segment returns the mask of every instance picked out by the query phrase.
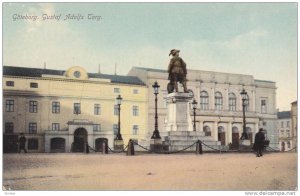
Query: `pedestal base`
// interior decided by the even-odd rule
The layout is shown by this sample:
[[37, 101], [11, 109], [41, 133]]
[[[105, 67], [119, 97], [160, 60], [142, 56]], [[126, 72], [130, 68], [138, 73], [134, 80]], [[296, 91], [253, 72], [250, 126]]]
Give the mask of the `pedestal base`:
[[124, 141], [122, 140], [114, 140], [114, 150], [119, 151], [125, 150], [124, 149]]
[[153, 152], [161, 152], [168, 151], [168, 146], [167, 146], [163, 144], [161, 139], [151, 139], [150, 142], [150, 150]]

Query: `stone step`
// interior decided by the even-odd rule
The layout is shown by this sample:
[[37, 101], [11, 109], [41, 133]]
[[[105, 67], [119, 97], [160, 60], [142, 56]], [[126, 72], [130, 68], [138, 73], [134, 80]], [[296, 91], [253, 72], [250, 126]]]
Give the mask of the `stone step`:
[[191, 131], [169, 131], [168, 134], [170, 136], [205, 136], [205, 133], [203, 132], [199, 132], [195, 131], [197, 132]]
[[167, 136], [163, 138], [166, 140], [191, 140], [195, 141], [199, 140], [203, 141], [201, 140], [205, 141], [212, 140], [214, 139], [210, 136]]

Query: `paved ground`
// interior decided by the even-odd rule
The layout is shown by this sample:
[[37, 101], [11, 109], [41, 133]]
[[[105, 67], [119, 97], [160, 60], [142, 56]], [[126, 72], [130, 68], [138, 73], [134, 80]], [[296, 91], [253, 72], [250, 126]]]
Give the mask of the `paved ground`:
[[15, 190], [295, 190], [297, 185], [297, 153], [273, 153], [267, 154], [260, 158], [256, 158], [254, 154], [248, 153], [242, 153], [214, 154], [208, 153], [203, 155], [187, 154], [159, 155], [149, 154], [133, 156], [111, 154], [107, 155], [97, 154], [7, 154], [3, 155], [3, 187]]

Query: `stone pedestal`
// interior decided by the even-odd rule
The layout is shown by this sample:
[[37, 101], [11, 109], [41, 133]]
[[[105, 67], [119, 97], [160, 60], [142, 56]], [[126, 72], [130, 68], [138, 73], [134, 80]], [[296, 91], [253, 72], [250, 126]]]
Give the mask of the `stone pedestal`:
[[114, 140], [114, 150], [117, 151], [122, 151], [124, 148], [124, 141], [122, 140]]
[[167, 95], [166, 99], [167, 103], [168, 112], [167, 113], [167, 118], [166, 127], [165, 131], [169, 132], [170, 131], [193, 131], [192, 120], [190, 114], [190, 110], [189, 101], [193, 99], [193, 97], [188, 93], [179, 92], [175, 92]]

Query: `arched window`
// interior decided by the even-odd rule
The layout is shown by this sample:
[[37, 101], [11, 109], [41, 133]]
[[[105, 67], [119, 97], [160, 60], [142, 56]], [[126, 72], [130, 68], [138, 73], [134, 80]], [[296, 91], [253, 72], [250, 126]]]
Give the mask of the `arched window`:
[[203, 110], [208, 110], [209, 108], [209, 97], [207, 92], [206, 91], [202, 91], [200, 94], [200, 109]]
[[211, 131], [209, 126], [204, 126], [203, 130], [205, 134], [205, 136], [211, 136]]
[[220, 111], [221, 109], [222, 111], [223, 99], [222, 94], [220, 92], [216, 92], [215, 95], [215, 109]]
[[229, 93], [229, 110], [232, 111], [236, 111], [236, 97], [234, 93]]

